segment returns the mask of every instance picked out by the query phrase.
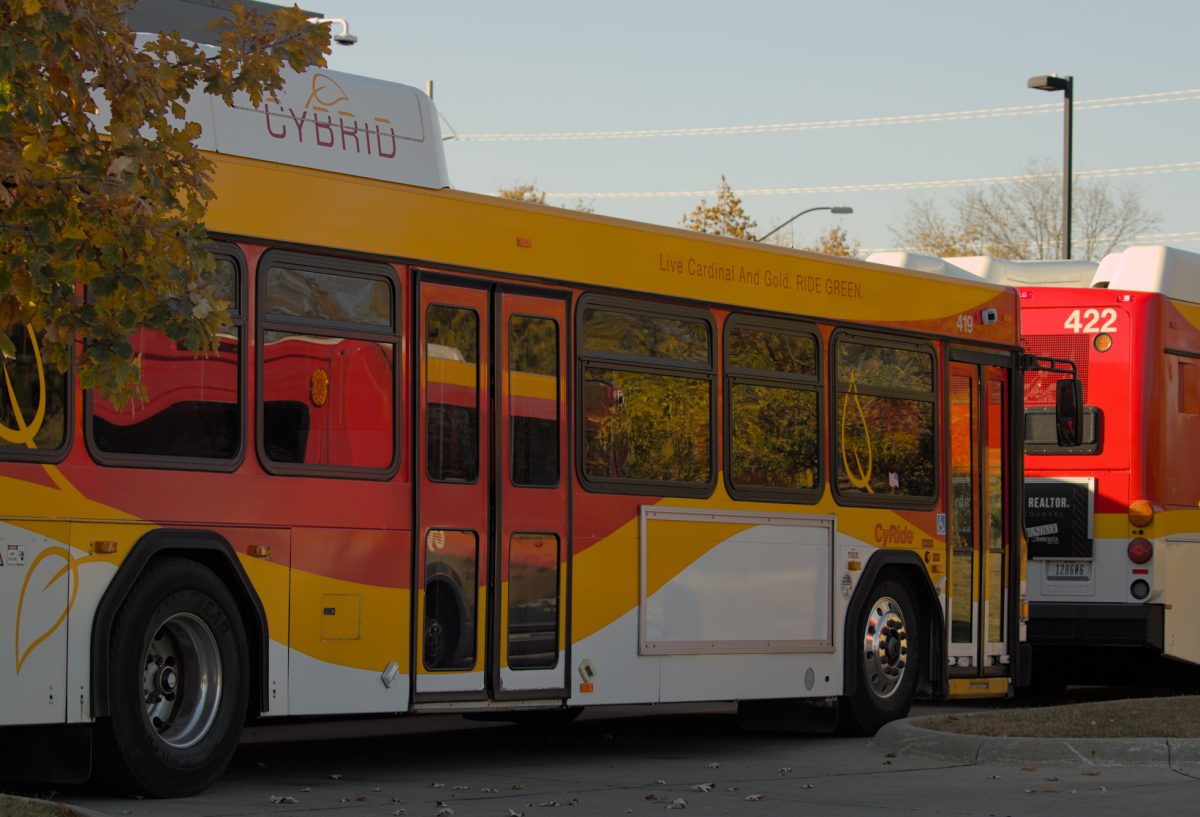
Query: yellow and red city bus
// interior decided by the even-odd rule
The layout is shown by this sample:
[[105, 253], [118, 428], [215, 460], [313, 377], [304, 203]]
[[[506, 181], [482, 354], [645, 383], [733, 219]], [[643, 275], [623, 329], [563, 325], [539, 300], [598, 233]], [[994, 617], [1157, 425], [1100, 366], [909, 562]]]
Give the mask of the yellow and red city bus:
[[34, 333], [17, 327], [18, 359], [5, 362], [0, 418], [0, 735], [10, 775], [49, 759], [58, 779], [86, 776], [92, 751], [113, 784], [161, 797], [197, 792], [221, 775], [249, 719], [433, 712], [520, 716], [611, 704], [736, 700], [748, 721], [792, 721], [800, 703], [835, 704], [841, 722], [866, 733], [907, 712], [915, 696], [1007, 696], [1022, 664], [1018, 547], [1020, 356], [1016, 291], [974, 280], [958, 280], [448, 190], [433, 104], [413, 89], [323, 71], [290, 77], [285, 91], [262, 107], [192, 109], [210, 134], [217, 196], [206, 218], [233, 317], [217, 352], [196, 358], [149, 331], [136, 336], [148, 401], [120, 411], [43, 365]]
[[1190, 580], [1200, 549], [1200, 477], [1187, 454], [1200, 437], [1200, 254], [1163, 246], [1142, 245], [1112, 253], [1100, 261], [1016, 261], [984, 257], [946, 258], [945, 265], [992, 282], [1020, 287], [1021, 343], [1029, 353], [1072, 361], [1081, 384], [1083, 405], [1080, 439], [1067, 445], [1057, 437], [1054, 411], [1056, 374], [1030, 371], [1025, 378], [1025, 522], [1029, 615], [1027, 637], [1032, 653], [1032, 680], [1039, 691], [1054, 691], [1069, 683], [1194, 684], [1200, 657], [1200, 642], [1193, 625], [1198, 607]]

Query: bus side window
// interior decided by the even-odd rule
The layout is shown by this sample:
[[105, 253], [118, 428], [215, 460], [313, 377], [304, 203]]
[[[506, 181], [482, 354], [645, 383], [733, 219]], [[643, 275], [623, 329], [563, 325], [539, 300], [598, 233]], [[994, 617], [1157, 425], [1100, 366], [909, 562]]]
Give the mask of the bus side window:
[[512, 457], [510, 478], [514, 485], [533, 487], [548, 487], [557, 485], [559, 480], [558, 465], [559, 416], [558, 371], [559, 338], [556, 320], [541, 317], [512, 315], [509, 324], [509, 391]]
[[479, 476], [479, 445], [478, 314], [472, 309], [431, 303], [426, 310], [426, 384], [426, 435], [427, 469], [430, 480], [454, 482], [474, 482]]
[[833, 362], [835, 386], [832, 469], [839, 497], [887, 505], [900, 498], [903, 504], [913, 504], [913, 500], [932, 500], [936, 491], [934, 357], [930, 347], [882, 338], [835, 334]]
[[584, 481], [588, 489], [657, 494], [707, 495], [715, 477], [713, 437], [715, 368], [713, 362], [711, 317], [704, 312], [630, 300], [587, 296], [579, 307], [579, 352], [583, 365], [581, 428]]
[[146, 392], [145, 401], [133, 401], [119, 409], [98, 394], [89, 394], [88, 424], [92, 446], [101, 461], [113, 464], [148, 458], [174, 458], [188, 460], [233, 460], [242, 450], [241, 340], [245, 322], [241, 310], [239, 266], [232, 256], [218, 255], [216, 268], [210, 275], [218, 298], [228, 303], [232, 322], [217, 333], [218, 348], [195, 353], [161, 332], [140, 327], [131, 340], [134, 354], [141, 358], [141, 383]]
[[[59, 372], [41, 356], [41, 351], [35, 334], [18, 322], [8, 334], [16, 349], [16, 358], [0, 360], [0, 378], [4, 385], [0, 387], [0, 460], [22, 458], [33, 455], [42, 460], [49, 452], [64, 453], [67, 441], [69, 395], [67, 375]], [[42, 387], [46, 396], [42, 400]]]
[[820, 494], [820, 382], [816, 328], [795, 322], [734, 315], [727, 322], [724, 344], [728, 416], [726, 424], [729, 436], [727, 473], [731, 492], [737, 498], [814, 501]]
[[259, 284], [263, 340], [258, 349], [262, 374], [259, 389], [262, 401], [259, 448], [269, 470], [289, 472], [314, 469], [333, 470], [350, 475], [385, 475], [397, 460], [396, 403], [398, 330], [394, 280], [387, 267], [274, 251], [261, 262]]

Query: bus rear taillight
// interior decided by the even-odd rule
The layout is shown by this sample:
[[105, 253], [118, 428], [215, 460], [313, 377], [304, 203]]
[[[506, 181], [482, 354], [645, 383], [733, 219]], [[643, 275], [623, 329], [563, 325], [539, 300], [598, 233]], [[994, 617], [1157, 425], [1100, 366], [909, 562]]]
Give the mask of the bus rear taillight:
[[1136, 527], [1147, 527], [1153, 522], [1154, 514], [1154, 508], [1148, 500], [1140, 499], [1130, 503], [1128, 510], [1128, 517], [1131, 524]]
[[1127, 553], [1130, 560], [1136, 564], [1145, 564], [1153, 557], [1153, 548], [1152, 544], [1149, 540], [1142, 538], [1136, 538], [1131, 540], [1127, 548]]

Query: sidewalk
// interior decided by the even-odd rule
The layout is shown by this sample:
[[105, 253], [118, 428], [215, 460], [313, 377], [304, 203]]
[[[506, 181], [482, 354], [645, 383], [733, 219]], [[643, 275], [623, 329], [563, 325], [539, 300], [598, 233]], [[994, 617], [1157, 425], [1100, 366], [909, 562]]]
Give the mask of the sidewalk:
[[1128, 738], [1122, 739], [995, 737], [943, 732], [925, 728], [921, 724], [930, 717], [896, 720], [881, 728], [870, 744], [873, 748], [897, 756], [934, 758], [976, 764], [1023, 765], [1029, 763], [1067, 766], [1176, 765], [1200, 763], [1200, 739], [1152, 738]]
[[64, 803], [39, 800], [0, 793], [0, 817], [106, 817], [106, 815], [96, 811], [75, 807]]

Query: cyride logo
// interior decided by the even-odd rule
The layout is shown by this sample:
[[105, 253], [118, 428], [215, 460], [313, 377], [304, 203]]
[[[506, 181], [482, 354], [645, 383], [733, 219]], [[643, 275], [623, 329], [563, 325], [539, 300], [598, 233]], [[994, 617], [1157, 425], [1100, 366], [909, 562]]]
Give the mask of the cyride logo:
[[322, 148], [330, 148], [353, 154], [365, 154], [384, 159], [393, 159], [397, 154], [397, 142], [401, 137], [396, 132], [390, 119], [380, 116], [372, 116], [369, 122], [360, 120], [349, 108], [349, 95], [335, 79], [319, 71], [311, 76], [311, 92], [300, 111], [281, 103], [276, 96], [262, 107], [267, 132], [272, 138], [304, 144], [315, 144]]
[[882, 523], [877, 523], [874, 530], [875, 541], [882, 546], [909, 545], [914, 544], [914, 534], [912, 529], [907, 527], [893, 524], [885, 527]]

